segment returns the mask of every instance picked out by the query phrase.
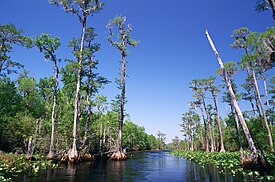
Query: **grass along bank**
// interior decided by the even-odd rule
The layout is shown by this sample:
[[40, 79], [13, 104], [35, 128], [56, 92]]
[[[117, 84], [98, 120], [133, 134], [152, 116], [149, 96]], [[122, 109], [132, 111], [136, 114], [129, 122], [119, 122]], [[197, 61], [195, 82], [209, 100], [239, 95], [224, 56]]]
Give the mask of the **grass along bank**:
[[[275, 173], [271, 174], [273, 173], [264, 176], [262, 172], [263, 171], [257, 171], [245, 170], [241, 167], [240, 162], [240, 152], [213, 152], [191, 151], [187, 151], [178, 150], [170, 152], [172, 155], [182, 157], [188, 159], [197, 163], [202, 167], [206, 165], [211, 164], [215, 165], [220, 171], [220, 173], [223, 173], [225, 168], [229, 170], [232, 174], [234, 177], [237, 173], [241, 173], [244, 177], [249, 177], [260, 180], [266, 180], [271, 181], [275, 180]], [[275, 155], [273, 154], [266, 154], [266, 158], [270, 165], [275, 169]]]

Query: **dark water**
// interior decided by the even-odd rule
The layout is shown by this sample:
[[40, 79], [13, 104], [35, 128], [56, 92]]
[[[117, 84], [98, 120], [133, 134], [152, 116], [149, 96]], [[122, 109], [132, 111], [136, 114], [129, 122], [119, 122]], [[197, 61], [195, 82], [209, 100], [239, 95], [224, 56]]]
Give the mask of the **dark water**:
[[241, 178], [234, 177], [227, 173], [221, 175], [216, 167], [212, 166], [201, 167], [197, 164], [188, 160], [170, 155], [168, 152], [163, 151], [161, 152], [146, 152], [134, 154], [132, 159], [124, 161], [96, 161], [92, 163], [87, 163], [74, 166], [68, 165], [57, 169], [45, 170], [40, 171], [36, 177], [24, 177], [24, 179], [20, 179], [20, 181], [40, 182], [46, 181], [53, 182], [89, 182], [93, 181], [100, 182], [126, 182], [137, 181], [160, 182], [164, 181], [171, 182], [186, 181], [190, 182], [203, 181], [242, 181]]

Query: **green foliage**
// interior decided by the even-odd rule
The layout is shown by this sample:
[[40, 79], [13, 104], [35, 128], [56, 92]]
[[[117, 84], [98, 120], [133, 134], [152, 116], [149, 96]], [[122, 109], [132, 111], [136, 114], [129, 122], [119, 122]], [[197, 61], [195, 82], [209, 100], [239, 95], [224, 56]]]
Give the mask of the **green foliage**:
[[130, 150], [149, 150], [153, 148], [152, 143], [155, 141], [151, 141], [154, 139], [152, 137], [150, 142], [149, 140], [150, 140], [148, 135], [145, 132], [145, 128], [137, 125], [130, 121], [126, 121], [124, 124], [123, 128], [123, 146], [127, 147]]
[[29, 138], [31, 136], [35, 134], [37, 123], [36, 119], [31, 116], [31, 114], [27, 113], [18, 112], [15, 116], [9, 123], [7, 126], [6, 130], [3, 133], [3, 140], [7, 142], [7, 144], [10, 148], [10, 150], [17, 149], [25, 149], [25, 145]]
[[89, 0], [85, 1], [77, 0], [49, 0], [49, 2], [53, 4], [58, 6], [62, 6], [65, 11], [69, 13], [76, 14], [79, 18], [80, 22], [82, 23], [84, 18], [91, 14], [92, 16], [94, 13], [98, 13], [103, 7], [104, 3], [99, 2], [99, 0]]
[[37, 124], [38, 120], [41, 120], [42, 115], [45, 113], [45, 109], [43, 103], [39, 94], [36, 86], [36, 82], [33, 78], [27, 77], [23, 77], [18, 79], [18, 88], [15, 87], [15, 83], [7, 79], [2, 79], [0, 83], [0, 99], [1, 105], [5, 106], [0, 108], [0, 140], [2, 141], [0, 145], [0, 150], [9, 151], [21, 150], [21, 151], [25, 148], [25, 144], [29, 136], [32, 136], [36, 134]]
[[258, 148], [268, 151], [269, 148], [268, 139], [267, 133], [265, 127], [263, 125], [263, 118], [259, 118], [261, 117], [257, 118], [251, 118], [247, 123], [248, 127], [250, 131], [256, 146], [258, 146]]
[[18, 88], [19, 90], [23, 95], [24, 96], [30, 95], [34, 90], [35, 92], [36, 83], [35, 79], [30, 77], [22, 77], [24, 78], [19, 78], [18, 81], [19, 85]]
[[0, 150], [12, 150], [11, 147], [7, 144], [8, 140], [4, 140], [5, 134], [5, 133], [9, 127], [11, 121], [15, 114], [23, 109], [22, 101], [22, 97], [18, 92], [13, 81], [10, 81], [10, 79], [5, 78], [0, 80], [0, 106], [1, 104], [0, 111]]
[[57, 59], [55, 53], [56, 51], [60, 45], [60, 39], [58, 38], [51, 38], [49, 34], [42, 33], [41, 35], [36, 37], [34, 41], [33, 41], [35, 46], [39, 48], [40, 52], [43, 52], [46, 60], [57, 61]]
[[0, 113], [1, 121], [5, 120], [4, 118], [10, 117], [14, 116], [14, 114], [22, 109], [21, 100], [22, 102], [22, 96], [19, 94], [17, 89], [16, 88], [15, 83], [8, 78], [4, 78], [0, 80], [0, 105], [4, 107], [0, 107]]
[[18, 89], [22, 95], [23, 97], [22, 101], [25, 108], [29, 112], [36, 118], [40, 118], [44, 113], [45, 112], [43, 103], [40, 95], [39, 94], [36, 81], [33, 77], [19, 77], [18, 80]]
[[[130, 32], [132, 31], [132, 27], [129, 25], [128, 24], [127, 29], [125, 24], [126, 22], [126, 17], [124, 16], [116, 16], [114, 19], [110, 20], [107, 26], [107, 27], [109, 30], [110, 34], [108, 38], [109, 43], [110, 41], [111, 46], [113, 46], [115, 47], [122, 52], [123, 56], [127, 56], [127, 48], [126, 50], [127, 45], [134, 47], [138, 45], [139, 44], [136, 40], [132, 39], [131, 40]], [[115, 34], [113, 28], [114, 30], [114, 26], [117, 27], [118, 31], [116, 40], [114, 40], [115, 38], [114, 39]]]

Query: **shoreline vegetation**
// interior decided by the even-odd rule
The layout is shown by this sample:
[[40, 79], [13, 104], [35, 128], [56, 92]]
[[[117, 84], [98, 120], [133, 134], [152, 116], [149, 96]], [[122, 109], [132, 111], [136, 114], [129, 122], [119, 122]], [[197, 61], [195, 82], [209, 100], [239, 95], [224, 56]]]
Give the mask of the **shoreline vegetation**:
[[[241, 165], [240, 157], [241, 153], [239, 151], [231, 152], [213, 152], [193, 151], [175, 150], [171, 152], [172, 155], [180, 157], [185, 158], [199, 164], [202, 168], [203, 167], [207, 165], [214, 165], [219, 169], [219, 173], [223, 174], [224, 170], [228, 170], [233, 176], [240, 174], [245, 178], [256, 180], [271, 181], [275, 180], [274, 170], [275, 168], [275, 155], [271, 153], [267, 154], [267, 152], [265, 155], [266, 159], [270, 165], [268, 168], [260, 168], [248, 169]], [[243, 151], [243, 153], [250, 153], [247, 151]]]
[[7, 153], [0, 151], [0, 181], [12, 181], [20, 175], [25, 174], [31, 176], [35, 175], [37, 174], [39, 170], [44, 169], [51, 168], [55, 168], [59, 165], [52, 160], [47, 160], [47, 156], [45, 155], [33, 155], [32, 159], [31, 160], [27, 160], [26, 158], [26, 154]]

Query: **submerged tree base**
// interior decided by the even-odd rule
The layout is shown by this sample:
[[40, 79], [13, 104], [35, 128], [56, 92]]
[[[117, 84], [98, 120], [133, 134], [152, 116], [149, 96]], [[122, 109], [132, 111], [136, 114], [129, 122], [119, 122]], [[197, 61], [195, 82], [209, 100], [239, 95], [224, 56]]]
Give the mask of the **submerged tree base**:
[[127, 157], [128, 156], [124, 153], [125, 152], [117, 151], [115, 152], [111, 155], [110, 160], [125, 160]]

